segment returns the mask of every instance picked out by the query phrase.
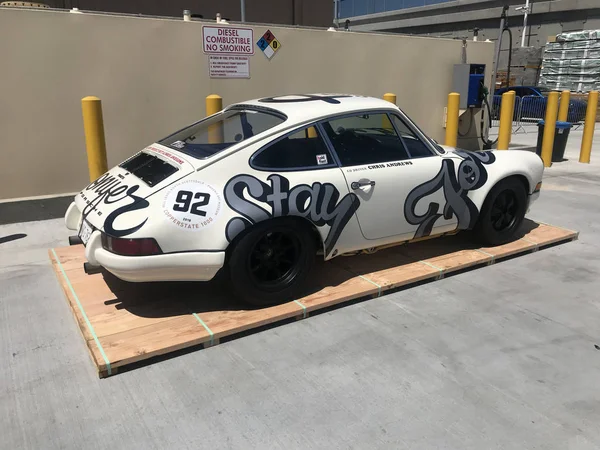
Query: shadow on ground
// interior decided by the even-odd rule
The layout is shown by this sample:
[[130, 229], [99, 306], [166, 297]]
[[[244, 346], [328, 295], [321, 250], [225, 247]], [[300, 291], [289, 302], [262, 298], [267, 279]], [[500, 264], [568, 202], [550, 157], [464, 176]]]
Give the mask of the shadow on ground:
[[[129, 283], [121, 280], [106, 271], [102, 271], [105, 282], [116, 297], [104, 304], [113, 305], [117, 309], [124, 309], [137, 316], [152, 318], [185, 315], [195, 313], [200, 314], [211, 311], [235, 311], [252, 309], [234, 297], [229, 288], [228, 281], [224, 277], [208, 282], [179, 282]], [[337, 286], [352, 278], [427, 259], [441, 256], [461, 250], [467, 250], [480, 248], [472, 233], [465, 232], [457, 235], [438, 238], [389, 248], [370, 255], [340, 256], [328, 262], [318, 261], [314, 269], [311, 284], [307, 287], [305, 295], [316, 293], [329, 286]], [[539, 226], [537, 223], [526, 219], [516, 239], [520, 238]]]
[[9, 235], [2, 237], [0, 237], [0, 244], [2, 244], [20, 239], [27, 237], [27, 234], [22, 233], [19, 233], [15, 234]]

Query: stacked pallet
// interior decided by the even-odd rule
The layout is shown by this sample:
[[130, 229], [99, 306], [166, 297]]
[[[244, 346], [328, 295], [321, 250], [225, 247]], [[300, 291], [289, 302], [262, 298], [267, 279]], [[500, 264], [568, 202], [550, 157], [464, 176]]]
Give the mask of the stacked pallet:
[[[510, 79], [508, 79], [508, 72], [506, 69], [499, 69], [496, 74], [496, 88], [508, 86], [536, 86], [542, 61], [542, 49], [533, 47], [518, 47], [511, 50], [510, 67]], [[505, 68], [509, 61], [507, 51], [503, 51], [500, 56], [499, 67]]]
[[569, 90], [575, 92], [587, 92], [600, 88], [600, 30], [585, 31], [560, 34], [556, 36], [555, 42], [548, 42], [545, 48], [539, 84], [555, 90]]

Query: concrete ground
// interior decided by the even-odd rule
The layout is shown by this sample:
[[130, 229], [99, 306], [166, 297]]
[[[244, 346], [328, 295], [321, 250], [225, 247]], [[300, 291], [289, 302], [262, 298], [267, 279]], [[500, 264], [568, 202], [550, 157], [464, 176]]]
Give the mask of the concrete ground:
[[[64, 245], [68, 236], [61, 219], [0, 225], [0, 448], [53, 449], [107, 448], [148, 449], [277, 449], [436, 449], [600, 449], [600, 226], [600, 132], [590, 166], [577, 163], [581, 130], [572, 133], [566, 161], [547, 169], [541, 199], [534, 205], [529, 217], [580, 231], [580, 240], [315, 316], [101, 380], [97, 375], [48, 260], [46, 248]], [[535, 144], [535, 133], [515, 135], [513, 145], [528, 146]]]

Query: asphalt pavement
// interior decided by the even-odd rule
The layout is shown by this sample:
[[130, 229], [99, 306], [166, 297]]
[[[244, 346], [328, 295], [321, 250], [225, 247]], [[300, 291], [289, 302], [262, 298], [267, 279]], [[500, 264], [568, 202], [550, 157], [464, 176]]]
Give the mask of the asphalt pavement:
[[[571, 135], [566, 160], [546, 170], [541, 197], [531, 210], [529, 218], [581, 231], [579, 240], [283, 325], [203, 350], [168, 359], [105, 379], [99, 379], [49, 262], [47, 248], [66, 245], [67, 232], [61, 219], [0, 225], [0, 448], [5, 449], [309, 449], [600, 449], [600, 225], [600, 131], [597, 135], [590, 165], [577, 163], [581, 129]], [[535, 145], [535, 131], [513, 136], [515, 149]]]

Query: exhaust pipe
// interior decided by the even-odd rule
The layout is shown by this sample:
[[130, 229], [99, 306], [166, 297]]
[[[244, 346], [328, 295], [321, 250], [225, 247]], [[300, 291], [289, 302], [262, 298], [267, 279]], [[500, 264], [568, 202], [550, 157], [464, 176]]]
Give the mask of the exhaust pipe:
[[98, 274], [96, 273], [101, 273], [102, 269], [102, 267], [93, 265], [88, 262], [83, 263], [84, 268], [84, 272], [89, 275]]
[[75, 236], [69, 236], [68, 239], [69, 245], [73, 246], [74, 245], [82, 245], [83, 243], [79, 236], [73, 235]]

